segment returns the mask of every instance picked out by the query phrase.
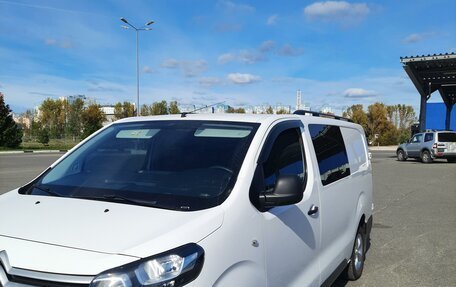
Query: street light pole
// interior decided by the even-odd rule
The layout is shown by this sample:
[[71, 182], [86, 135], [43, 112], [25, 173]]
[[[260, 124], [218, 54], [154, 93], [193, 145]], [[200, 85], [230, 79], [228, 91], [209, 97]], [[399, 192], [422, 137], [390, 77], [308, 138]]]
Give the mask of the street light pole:
[[126, 20], [125, 18], [120, 18], [120, 20], [130, 26], [122, 26], [122, 28], [126, 29], [130, 29], [130, 27], [134, 29], [136, 33], [136, 64], [137, 84], [137, 99], [136, 106], [137, 104], [136, 111], [137, 118], [140, 114], [139, 90], [139, 32], [142, 31], [147, 31], [152, 29], [150, 28], [145, 27], [148, 26], [154, 23], [154, 21], [150, 21], [145, 24], [142, 28], [137, 28]]

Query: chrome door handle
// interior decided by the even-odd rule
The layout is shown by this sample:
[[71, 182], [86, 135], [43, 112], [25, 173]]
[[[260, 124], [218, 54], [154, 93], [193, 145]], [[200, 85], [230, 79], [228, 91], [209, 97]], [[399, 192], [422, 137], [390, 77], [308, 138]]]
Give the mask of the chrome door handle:
[[312, 205], [309, 210], [308, 213], [308, 215], [312, 215], [318, 212], [318, 206], [317, 206], [313, 204]]

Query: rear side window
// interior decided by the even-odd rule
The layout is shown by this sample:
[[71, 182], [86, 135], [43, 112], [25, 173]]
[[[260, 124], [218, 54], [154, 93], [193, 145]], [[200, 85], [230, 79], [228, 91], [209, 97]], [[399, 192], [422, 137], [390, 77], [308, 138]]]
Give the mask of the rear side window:
[[318, 162], [322, 184], [327, 185], [338, 180], [350, 175], [350, 170], [347, 153], [342, 135], [339, 127], [337, 126], [314, 124], [310, 124], [309, 129]]
[[350, 128], [341, 127], [341, 129], [347, 153], [350, 159], [349, 164], [350, 162], [350, 171], [352, 175], [358, 171], [363, 170], [367, 168], [367, 158], [366, 143], [364, 137], [358, 130]]
[[433, 139], [433, 133], [426, 133], [425, 136], [424, 141], [427, 142], [432, 141]]
[[456, 133], [438, 133], [438, 141], [441, 142], [456, 142]]

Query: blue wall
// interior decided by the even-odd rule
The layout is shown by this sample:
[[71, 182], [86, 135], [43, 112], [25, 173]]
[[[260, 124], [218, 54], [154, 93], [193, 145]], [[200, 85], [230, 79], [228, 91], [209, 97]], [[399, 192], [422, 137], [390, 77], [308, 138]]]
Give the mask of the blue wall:
[[[426, 110], [426, 129], [444, 130], [445, 128], [446, 111], [446, 107], [444, 103], [427, 103]], [[451, 116], [450, 127], [451, 130], [456, 130], [456, 104], [452, 110]]]

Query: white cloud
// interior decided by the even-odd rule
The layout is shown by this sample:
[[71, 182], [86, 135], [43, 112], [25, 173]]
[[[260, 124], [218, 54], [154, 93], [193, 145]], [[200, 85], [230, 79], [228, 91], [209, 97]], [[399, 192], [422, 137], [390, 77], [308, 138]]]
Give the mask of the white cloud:
[[210, 87], [221, 84], [222, 82], [219, 78], [211, 77], [204, 77], [199, 79], [199, 83], [201, 86]]
[[270, 26], [275, 25], [277, 22], [278, 16], [279, 15], [275, 14], [270, 16], [267, 18], [266, 24]]
[[426, 33], [414, 33], [407, 36], [402, 39], [402, 43], [407, 44], [409, 44], [419, 42], [435, 36], [436, 33], [432, 32], [428, 32]]
[[256, 9], [252, 6], [245, 4], [236, 3], [228, 0], [220, 0], [219, 2], [218, 0], [217, 6], [226, 12], [232, 13], [247, 12], [254, 12], [255, 10]]
[[44, 38], [44, 43], [49, 46], [53, 46], [58, 47], [65, 49], [68, 49], [73, 47], [73, 43], [71, 41], [67, 40], [57, 40], [53, 38], [46, 38], [45, 40]]
[[207, 62], [205, 60], [187, 61], [180, 61], [173, 58], [172, 58], [165, 60], [161, 65], [161, 67], [171, 69], [180, 69], [185, 76], [188, 77], [193, 77], [197, 76], [203, 72], [207, 70], [208, 66]]
[[282, 46], [283, 47], [279, 50], [279, 54], [283, 56], [288, 56], [292, 57], [302, 55], [304, 52], [305, 51], [301, 48], [295, 48], [288, 44], [286, 44]]
[[250, 84], [261, 80], [262, 79], [258, 76], [250, 74], [234, 73], [232, 73], [227, 75], [227, 78], [231, 83], [241, 85]]
[[343, 96], [347, 98], [369, 98], [374, 97], [378, 94], [375, 91], [362, 89], [363, 88], [348, 88], [350, 89], [346, 89], [343, 93]]
[[233, 53], [227, 53], [220, 55], [218, 58], [218, 63], [221, 64], [225, 64], [229, 62], [235, 61], [236, 57]]
[[186, 77], [194, 77], [198, 75], [207, 70], [208, 66], [207, 62], [204, 60], [199, 60], [195, 61], [182, 61], [181, 64], [181, 68], [183, 72]]
[[143, 73], [151, 73], [154, 71], [148, 66], [144, 66], [143, 69]]
[[262, 54], [256, 51], [242, 50], [235, 53], [227, 53], [223, 54], [218, 57], [218, 63], [221, 64], [225, 64], [231, 62], [237, 62], [249, 64], [253, 64], [263, 60], [264, 58]]
[[254, 64], [261, 61], [265, 61], [269, 55], [274, 54], [292, 57], [301, 55], [304, 52], [302, 48], [296, 48], [287, 43], [280, 48], [278, 48], [275, 42], [271, 40], [267, 40], [262, 42], [259, 47], [255, 49], [245, 50], [241, 50], [236, 52], [232, 52], [223, 54], [218, 57], [218, 64], [225, 64], [231, 62], [238, 62], [246, 64]]
[[274, 41], [270, 40], [265, 40], [267, 41], [262, 42], [258, 49], [261, 52], [266, 53], [264, 52], [269, 52], [273, 50], [275, 48], [276, 44]]
[[168, 58], [170, 59], [166, 59], [161, 65], [163, 68], [167, 68], [171, 69], [178, 68], [179, 66], [179, 61], [173, 58]]
[[343, 20], [358, 21], [364, 18], [370, 13], [370, 9], [366, 3], [351, 3], [344, 1], [326, 1], [324, 2], [316, 2], [305, 7], [304, 9], [304, 13], [307, 18], [313, 20]]

